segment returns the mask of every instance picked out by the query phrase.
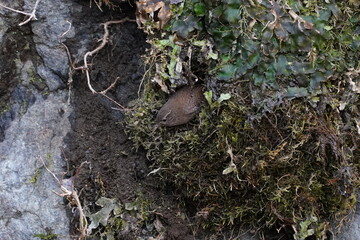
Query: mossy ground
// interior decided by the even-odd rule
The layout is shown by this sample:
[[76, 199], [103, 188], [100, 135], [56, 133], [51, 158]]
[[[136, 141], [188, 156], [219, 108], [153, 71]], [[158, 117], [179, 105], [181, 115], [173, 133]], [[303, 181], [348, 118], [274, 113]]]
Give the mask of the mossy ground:
[[193, 0], [170, 5], [172, 13], [168, 23], [161, 35], [155, 28], [155, 20], [150, 18], [143, 22], [152, 46], [149, 59], [150, 73], [149, 78], [163, 89], [189, 83], [198, 79], [206, 86], [205, 101], [197, 119], [186, 125], [174, 128], [161, 128], [153, 131], [154, 119], [157, 111], [165, 101], [165, 96], [155, 84], [146, 83], [143, 97], [137, 103], [134, 111], [128, 115], [128, 132], [136, 147], [143, 146], [147, 151], [153, 170], [163, 181], [175, 184], [183, 199], [191, 199], [196, 205], [196, 218], [200, 225], [211, 228], [221, 229], [228, 225], [249, 225], [256, 229], [264, 229], [278, 224], [293, 227], [295, 239], [302, 239], [312, 235], [323, 239], [330, 228], [329, 220], [336, 220], [339, 225], [357, 204], [356, 191], [359, 185], [359, 162], [360, 158], [358, 124], [360, 103], [355, 81], [359, 81], [359, 55], [354, 53], [359, 50], [360, 42], [359, 31], [360, 13], [351, 6], [360, 5], [357, 1], [325, 3], [321, 2], [303, 3], [296, 1], [281, 1], [277, 3], [266, 1], [224, 1], [212, 2]]
[[358, 183], [359, 153], [356, 149], [355, 135], [349, 131], [340, 132], [345, 126], [340, 115], [329, 107], [320, 113], [303, 101], [295, 100], [278, 107], [274, 112], [265, 114], [260, 120], [253, 120], [247, 115], [253, 111], [246, 99], [241, 97], [241, 90], [231, 92], [232, 98], [211, 110], [208, 104], [204, 104], [203, 108], [197, 120], [188, 125], [177, 128], [163, 128], [153, 131], [154, 107], [160, 105], [155, 93], [146, 99], [129, 119], [129, 133], [135, 144], [144, 146], [152, 163], [152, 167], [163, 181], [175, 183], [184, 199], [191, 199], [197, 203], [198, 214], [205, 214], [207, 220], [202, 222], [203, 226], [220, 227], [230, 224], [249, 224], [256, 228], [269, 227], [278, 222], [295, 226], [300, 230], [301, 223], [315, 217], [317, 221], [311, 227], [327, 229], [324, 225], [330, 220], [348, 213], [356, 205], [356, 190]]

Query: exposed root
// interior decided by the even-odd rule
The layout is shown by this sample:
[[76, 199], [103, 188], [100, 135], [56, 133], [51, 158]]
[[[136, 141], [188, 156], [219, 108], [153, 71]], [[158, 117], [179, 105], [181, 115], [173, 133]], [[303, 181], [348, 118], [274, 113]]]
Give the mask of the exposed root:
[[34, 7], [31, 13], [29, 13], [22, 11], [11, 8], [4, 5], [0, 3], [0, 7], [2, 7], [8, 10], [18, 13], [28, 16], [29, 16], [26, 20], [20, 23], [19, 26], [20, 26], [24, 25], [32, 20], [37, 20], [35, 13], [36, 13], [36, 9], [38, 5], [41, 0], [36, 0]]
[[45, 168], [54, 178], [58, 183], [62, 192], [63, 193], [60, 193], [53, 191], [55, 194], [61, 197], [66, 197], [68, 200], [70, 202], [76, 206], [79, 212], [79, 230], [80, 234], [79, 238], [80, 240], [85, 239], [88, 234], [87, 230], [88, 226], [88, 223], [77, 192], [74, 188], [74, 178], [83, 164], [87, 163], [88, 162], [83, 162], [78, 169], [77, 173], [72, 177], [67, 179], [63, 179], [60, 181], [56, 176], [46, 165], [43, 159], [40, 156], [40, 159], [42, 163]]
[[94, 89], [91, 84], [90, 75], [88, 67], [87, 58], [93, 55], [102, 49], [108, 43], [109, 39], [109, 28], [108, 30], [109, 25], [114, 24], [118, 24], [123, 23], [128, 21], [133, 22], [135, 22], [135, 20], [132, 20], [128, 18], [123, 18], [125, 19], [114, 21], [109, 21], [103, 24], [104, 26], [104, 33], [103, 37], [99, 46], [93, 50], [88, 52], [84, 55], [84, 63], [85, 71], [87, 79], [88, 86], [92, 93], [97, 93], [101, 94], [104, 92], [98, 92], [95, 90]]
[[[104, 23], [104, 34], [101, 40], [101, 41], [100, 45], [93, 50], [92, 51], [88, 51], [84, 56], [84, 65], [80, 67], [75, 67], [75, 65], [72, 60], [70, 52], [68, 48], [64, 43], [63, 45], [67, 53], [70, 65], [68, 83], [69, 87], [69, 91], [71, 91], [71, 88], [73, 80], [72, 76], [76, 70], [81, 70], [85, 71], [87, 82], [87, 84], [90, 90], [93, 94], [99, 94], [103, 96], [118, 106], [123, 110], [125, 111], [129, 111], [130, 110], [106, 95], [108, 91], [114, 87], [119, 78], [118, 76], [113, 83], [107, 88], [104, 90], [100, 91], [96, 91], [92, 86], [91, 82], [89, 66], [88, 61], [88, 57], [92, 56], [106, 46], [106, 45], [109, 41], [109, 28], [108, 30], [109, 25], [114, 24], [118, 24], [126, 22], [134, 22], [136, 21], [128, 18], [123, 18], [125, 19], [114, 21], [109, 21]], [[60, 36], [63, 37], [68, 31], [69, 33], [69, 28], [65, 33]], [[68, 101], [70, 101], [70, 94], [69, 97]]]

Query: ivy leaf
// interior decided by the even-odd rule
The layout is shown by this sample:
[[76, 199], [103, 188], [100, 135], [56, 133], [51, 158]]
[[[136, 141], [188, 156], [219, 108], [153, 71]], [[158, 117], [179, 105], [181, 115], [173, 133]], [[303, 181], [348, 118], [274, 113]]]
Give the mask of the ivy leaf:
[[264, 76], [262, 74], [254, 73], [252, 76], [252, 77], [254, 80], [254, 82], [255, 86], [261, 86], [261, 85], [265, 80]]
[[201, 29], [199, 22], [199, 21], [195, 16], [191, 15], [189, 15], [184, 19], [180, 19], [175, 21], [172, 26], [172, 30], [180, 37], [184, 39], [188, 39], [191, 32], [192, 32], [196, 29]]
[[304, 97], [309, 95], [309, 93], [307, 89], [308, 88], [300, 87], [288, 87], [287, 92], [287, 97]]
[[227, 64], [223, 66], [222, 67], [220, 71], [217, 75], [217, 76], [219, 80], [223, 80], [227, 81], [231, 80], [234, 76], [237, 69], [237, 67], [235, 65], [231, 64]]
[[204, 3], [196, 3], [194, 6], [194, 11], [197, 16], [201, 17], [205, 15], [206, 11], [206, 7]]
[[248, 69], [251, 69], [257, 65], [257, 64], [260, 60], [260, 54], [257, 52], [255, 52], [249, 56], [247, 61], [247, 65]]
[[277, 74], [281, 74], [287, 76], [291, 75], [290, 74], [287, 58], [283, 55], [280, 55], [274, 63], [273, 65]]
[[223, 14], [224, 14], [224, 17], [228, 22], [233, 24], [238, 22], [239, 18], [239, 9], [237, 8], [235, 8], [228, 6], [227, 7]]
[[88, 227], [88, 231], [91, 232], [91, 230], [96, 228], [101, 224], [102, 226], [106, 226], [111, 213], [114, 211], [114, 212], [118, 212], [118, 211], [120, 207], [117, 203], [115, 199], [105, 198], [106, 197], [101, 197], [96, 201], [96, 205], [102, 207], [99, 211], [89, 216], [91, 223]]

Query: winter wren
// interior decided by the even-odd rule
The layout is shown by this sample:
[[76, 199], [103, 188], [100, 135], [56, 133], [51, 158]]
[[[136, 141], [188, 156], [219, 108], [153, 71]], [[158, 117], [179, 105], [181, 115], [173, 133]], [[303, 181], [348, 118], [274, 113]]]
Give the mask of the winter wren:
[[194, 118], [199, 111], [200, 107], [203, 97], [203, 87], [199, 86], [186, 86], [176, 91], [174, 95], [173, 94], [159, 111], [156, 118], [156, 126], [175, 126], [184, 124], [188, 122]]

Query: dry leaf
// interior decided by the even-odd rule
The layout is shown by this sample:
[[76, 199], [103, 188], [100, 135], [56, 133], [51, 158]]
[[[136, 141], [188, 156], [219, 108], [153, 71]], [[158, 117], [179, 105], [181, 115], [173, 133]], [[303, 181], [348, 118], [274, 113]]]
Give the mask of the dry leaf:
[[[140, 0], [136, 2], [137, 7], [136, 16], [136, 21], [138, 25], [139, 26], [140, 26], [149, 20], [153, 20], [158, 19], [159, 23], [159, 29], [162, 29], [166, 23], [170, 20], [171, 16], [171, 10], [169, 4], [168, 4], [163, 0]], [[156, 13], [157, 11], [157, 16], [155, 17]]]

